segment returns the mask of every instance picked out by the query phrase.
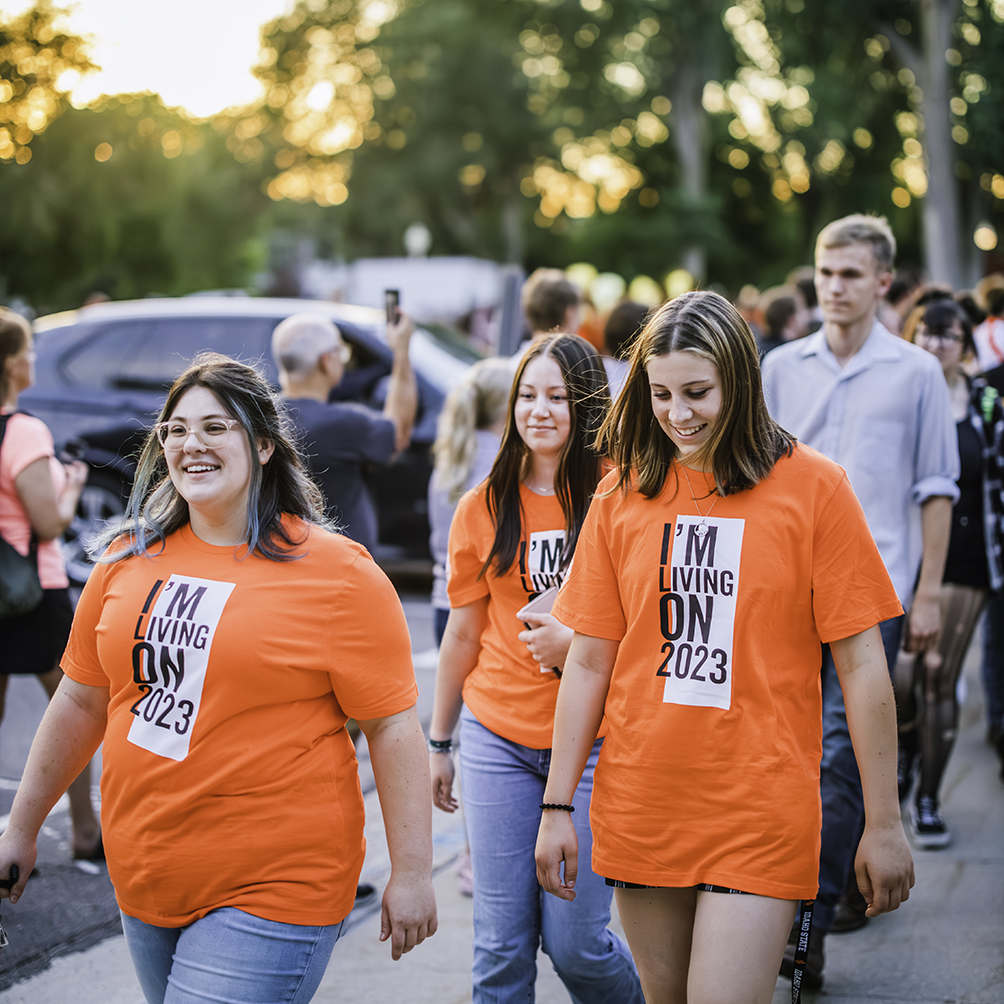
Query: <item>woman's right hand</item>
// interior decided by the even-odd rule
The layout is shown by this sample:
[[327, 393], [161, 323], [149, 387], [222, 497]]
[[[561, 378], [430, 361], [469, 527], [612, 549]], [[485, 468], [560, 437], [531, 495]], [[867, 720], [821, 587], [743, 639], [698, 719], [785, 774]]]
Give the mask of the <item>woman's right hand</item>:
[[453, 794], [452, 790], [455, 773], [452, 755], [448, 752], [430, 753], [430, 770], [432, 781], [432, 792], [433, 804], [438, 808], [448, 813], [452, 813], [460, 806]]
[[[562, 899], [572, 901], [575, 897], [574, 887], [577, 875], [578, 842], [576, 832], [569, 812], [557, 810], [543, 810], [535, 851], [538, 883], [548, 892]], [[564, 862], [564, 875], [560, 868]]]
[[22, 836], [15, 830], [9, 827], [0, 837], [0, 880], [7, 882], [10, 878], [11, 866], [16, 864], [19, 872], [17, 881], [10, 887], [0, 883], [0, 899], [8, 898], [15, 904], [23, 893], [27, 881], [33, 869], [37, 853], [37, 846], [35, 841]]
[[76, 460], [63, 465], [67, 479], [66, 483], [67, 487], [72, 490], [82, 488], [88, 479], [89, 469], [88, 465], [84, 461]]

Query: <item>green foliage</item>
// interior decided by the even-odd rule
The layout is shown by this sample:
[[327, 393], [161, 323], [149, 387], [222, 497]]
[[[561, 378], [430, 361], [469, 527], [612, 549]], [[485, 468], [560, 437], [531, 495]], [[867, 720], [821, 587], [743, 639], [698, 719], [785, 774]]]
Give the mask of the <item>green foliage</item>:
[[[856, 210], [886, 214], [898, 235], [903, 263], [923, 260], [924, 126], [917, 68], [925, 53], [919, 0], [543, 0], [327, 0], [303, 0], [263, 29], [263, 100], [233, 116], [196, 124], [150, 95], [114, 98], [88, 109], [70, 109], [57, 82], [68, 68], [85, 73], [91, 66], [82, 41], [54, 31], [51, 0], [0, 27], [0, 211], [0, 290], [47, 310], [76, 304], [96, 288], [118, 297], [246, 285], [264, 262], [267, 235], [279, 231], [288, 258], [306, 236], [321, 255], [334, 258], [401, 253], [404, 229], [418, 220], [431, 228], [434, 254], [471, 254], [535, 267], [589, 260], [601, 270], [660, 278], [687, 262], [706, 262], [705, 281], [734, 292], [747, 281], [770, 286], [811, 257], [814, 234], [830, 219]], [[968, 248], [975, 223], [989, 219], [1004, 234], [1004, 0], [930, 0], [951, 18], [950, 76], [954, 166]]]
[[50, 0], [38, 0], [31, 8], [0, 26], [0, 160], [26, 164], [31, 158], [30, 143], [36, 134], [44, 132], [50, 122], [65, 110], [67, 103], [65, 96], [69, 78], [77, 78], [94, 68], [81, 40], [58, 30], [55, 24], [63, 9], [53, 7]]
[[220, 133], [210, 124], [195, 124], [165, 107], [154, 95], [111, 97], [95, 108], [67, 111], [34, 141], [30, 163], [0, 168], [0, 213], [6, 224], [0, 232], [0, 270], [7, 297], [21, 296], [40, 312], [78, 306], [91, 291], [100, 290], [116, 299], [153, 294], [180, 294], [209, 287], [245, 286], [261, 256], [255, 238], [258, 218], [267, 201], [260, 191], [259, 170], [236, 163]]

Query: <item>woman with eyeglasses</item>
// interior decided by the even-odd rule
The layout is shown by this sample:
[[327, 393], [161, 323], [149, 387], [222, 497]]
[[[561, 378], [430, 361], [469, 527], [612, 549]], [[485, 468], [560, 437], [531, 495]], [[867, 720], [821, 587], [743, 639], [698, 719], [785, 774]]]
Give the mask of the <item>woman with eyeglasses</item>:
[[344, 726], [351, 715], [366, 735], [387, 832], [392, 871], [383, 899], [381, 940], [389, 939], [395, 960], [435, 931], [428, 762], [414, 707], [416, 693], [407, 625], [394, 589], [363, 548], [325, 526], [322, 500], [289, 436], [290, 424], [265, 380], [253, 367], [206, 353], [176, 380], [143, 449], [129, 506], [83, 591], [62, 665], [66, 675], [39, 729], [0, 846], [0, 876], [19, 865], [11, 899], [20, 898], [34, 862], [37, 831], [68, 782], [103, 741], [102, 811], [108, 864], [133, 962], [148, 1003], [308, 1001], [312, 998], [352, 905], [363, 860], [363, 807], [353, 746]]
[[[72, 522], [88, 471], [81, 461], [63, 464], [56, 459], [52, 434], [39, 418], [17, 411], [19, 395], [33, 385], [35, 355], [31, 327], [23, 317], [5, 308], [0, 308], [0, 537], [24, 556], [34, 555], [43, 597], [34, 609], [20, 615], [0, 619], [0, 720], [3, 716], [9, 676], [29, 673], [37, 678], [51, 700], [62, 677], [59, 662], [68, 639], [73, 615], [60, 539]], [[99, 860], [104, 857], [100, 828], [91, 800], [89, 761], [68, 787], [74, 859]]]
[[927, 850], [948, 846], [952, 837], [940, 809], [939, 788], [957, 735], [959, 712], [956, 686], [973, 633], [990, 594], [1004, 588], [1004, 409], [997, 393], [980, 378], [967, 376], [962, 365], [975, 354], [971, 322], [963, 307], [947, 296], [927, 304], [914, 332], [914, 342], [940, 359], [949, 389], [957, 427], [961, 470], [959, 481], [960, 498], [953, 509], [951, 533], [941, 593], [942, 629], [938, 647], [924, 654], [900, 653], [894, 677], [900, 726], [898, 777], [901, 801], [909, 797], [919, 764], [919, 778], [911, 810], [911, 831], [916, 845]]

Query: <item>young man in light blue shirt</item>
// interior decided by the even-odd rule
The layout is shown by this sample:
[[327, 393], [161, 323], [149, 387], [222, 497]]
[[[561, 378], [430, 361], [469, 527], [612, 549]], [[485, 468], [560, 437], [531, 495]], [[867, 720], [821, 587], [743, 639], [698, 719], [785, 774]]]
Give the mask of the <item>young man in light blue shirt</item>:
[[[891, 283], [896, 241], [884, 218], [856, 215], [832, 222], [819, 235], [816, 247], [816, 287], [824, 319], [823, 328], [808, 338], [776, 348], [763, 360], [764, 392], [772, 416], [787, 430], [843, 466], [863, 508], [887, 570], [908, 615], [881, 624], [883, 640], [891, 672], [901, 640], [909, 651], [919, 651], [935, 645], [940, 629], [939, 594], [950, 533], [952, 504], [958, 497], [959, 462], [956, 431], [947, 388], [940, 365], [932, 355], [891, 334], [876, 319], [876, 307]], [[828, 648], [824, 648], [822, 675], [823, 699], [823, 752], [820, 771], [823, 820], [820, 879], [806, 987], [822, 986], [822, 937], [833, 925], [834, 910], [850, 876], [863, 820], [862, 790], [847, 726], [839, 680]], [[891, 764], [889, 783], [896, 783]]]

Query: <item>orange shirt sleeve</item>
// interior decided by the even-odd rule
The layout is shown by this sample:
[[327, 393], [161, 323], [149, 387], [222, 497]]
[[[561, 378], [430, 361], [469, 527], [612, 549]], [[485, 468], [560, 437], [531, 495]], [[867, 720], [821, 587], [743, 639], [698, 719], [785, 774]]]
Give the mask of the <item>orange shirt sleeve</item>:
[[95, 565], [82, 591], [75, 610], [69, 639], [60, 663], [63, 672], [74, 681], [88, 686], [109, 687], [110, 681], [101, 665], [98, 655], [98, 624], [100, 619], [106, 578], [113, 566], [99, 563]]
[[356, 559], [339, 595], [334, 602], [330, 635], [333, 664], [329, 674], [335, 696], [344, 712], [351, 717], [364, 720], [396, 714], [412, 706], [418, 695], [411, 655], [410, 636], [401, 603], [389, 579], [367, 554], [361, 553]]
[[616, 502], [616, 495], [594, 499], [587, 514], [576, 548], [567, 579], [560, 590], [552, 612], [559, 622], [582, 634], [618, 641], [623, 639], [627, 626], [610, 544], [609, 505]]
[[829, 642], [852, 636], [884, 620], [901, 615], [903, 611], [866, 520], [864, 512], [844, 472], [831, 497], [824, 507], [814, 527], [812, 566], [812, 598], [814, 621], [821, 641]]
[[488, 575], [480, 576], [481, 571], [494, 539], [494, 528], [487, 509], [485, 492], [483, 488], [471, 490], [461, 498], [451, 525], [448, 549], [447, 587], [451, 607], [461, 607], [489, 594]]

